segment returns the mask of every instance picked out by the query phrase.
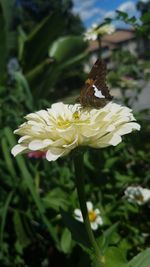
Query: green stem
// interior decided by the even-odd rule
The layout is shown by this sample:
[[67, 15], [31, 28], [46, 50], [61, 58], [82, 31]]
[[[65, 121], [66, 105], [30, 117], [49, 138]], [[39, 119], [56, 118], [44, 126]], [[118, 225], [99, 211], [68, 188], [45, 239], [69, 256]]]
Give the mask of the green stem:
[[86, 203], [86, 201], [84, 189], [84, 176], [83, 159], [83, 155], [79, 152], [78, 154], [78, 151], [74, 158], [75, 173], [76, 179], [76, 183], [78, 196], [81, 210], [84, 222], [84, 223], [89, 240], [95, 252], [95, 256], [96, 256], [99, 267], [102, 267], [101, 257], [102, 255], [100, 251], [94, 236], [93, 232], [92, 232], [88, 214]]

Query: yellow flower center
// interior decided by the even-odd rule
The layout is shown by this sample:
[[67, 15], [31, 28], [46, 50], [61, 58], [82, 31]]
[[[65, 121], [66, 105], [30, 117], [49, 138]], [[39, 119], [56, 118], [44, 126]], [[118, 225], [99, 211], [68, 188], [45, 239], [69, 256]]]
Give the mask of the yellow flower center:
[[78, 111], [76, 111], [73, 113], [73, 117], [75, 120], [79, 120], [80, 119], [80, 115]]
[[144, 202], [144, 197], [143, 196], [139, 194], [140, 195], [135, 195], [135, 198], [137, 201]]
[[90, 119], [86, 117], [84, 118], [85, 119], [81, 118], [81, 112], [77, 110], [72, 114], [72, 118], [69, 119], [65, 118], [61, 117], [63, 116], [58, 116], [57, 119], [56, 124], [59, 128], [64, 129], [65, 129], [72, 125], [73, 124], [83, 124], [91, 122], [88, 120]]
[[68, 127], [70, 123], [70, 121], [69, 120], [65, 120], [61, 117], [60, 116], [57, 120], [57, 125], [62, 128]]
[[93, 211], [89, 211], [88, 214], [90, 222], [94, 222], [95, 221], [97, 216], [95, 212]]

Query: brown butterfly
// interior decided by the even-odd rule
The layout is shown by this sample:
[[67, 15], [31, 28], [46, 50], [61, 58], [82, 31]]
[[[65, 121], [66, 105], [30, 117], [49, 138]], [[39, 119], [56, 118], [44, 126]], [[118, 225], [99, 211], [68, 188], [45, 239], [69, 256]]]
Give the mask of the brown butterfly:
[[88, 78], [85, 82], [85, 84], [81, 90], [80, 95], [80, 96], [78, 99], [82, 107], [86, 107], [101, 108], [105, 106], [108, 102], [112, 100], [113, 97], [110, 95], [108, 85], [107, 87], [106, 80], [106, 66], [105, 62], [99, 59], [98, 59], [93, 66], [88, 76]]

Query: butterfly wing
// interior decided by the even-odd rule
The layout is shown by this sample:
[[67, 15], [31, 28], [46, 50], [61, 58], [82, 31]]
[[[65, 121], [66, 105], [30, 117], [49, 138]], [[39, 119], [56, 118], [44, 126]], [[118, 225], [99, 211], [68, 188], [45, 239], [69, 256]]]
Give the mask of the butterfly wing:
[[[81, 91], [79, 101], [80, 99], [80, 104], [85, 107], [88, 106], [92, 106], [96, 108], [99, 108], [105, 106], [107, 102], [111, 100], [112, 98], [112, 96], [110, 95], [108, 87], [106, 83], [106, 64], [101, 60], [99, 58], [93, 66], [89, 74], [84, 86]], [[102, 97], [97, 96], [95, 93], [95, 88], [97, 91], [99, 96], [100, 94]]]
[[88, 76], [88, 78], [97, 79], [98, 75], [100, 75], [103, 71], [105, 75], [106, 73], [106, 66], [105, 62], [100, 59], [97, 59], [92, 68]]

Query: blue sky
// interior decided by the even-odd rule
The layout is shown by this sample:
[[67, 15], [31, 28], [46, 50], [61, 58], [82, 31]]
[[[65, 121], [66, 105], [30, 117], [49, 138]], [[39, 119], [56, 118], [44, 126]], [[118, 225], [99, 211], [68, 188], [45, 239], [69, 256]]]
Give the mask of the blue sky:
[[[139, 14], [136, 9], [136, 4], [139, 0], [132, 0], [128, 1], [122, 0], [73, 0], [74, 4], [73, 12], [76, 14], [79, 14], [84, 23], [86, 27], [90, 27], [93, 23], [98, 23], [102, 22], [105, 17], [113, 17], [115, 13], [114, 11], [117, 9], [121, 11], [125, 12], [129, 14], [129, 16], [133, 16], [134, 15], [138, 17], [140, 15]], [[146, 2], [150, 1], [148, 0], [142, 0], [140, 1]]]

